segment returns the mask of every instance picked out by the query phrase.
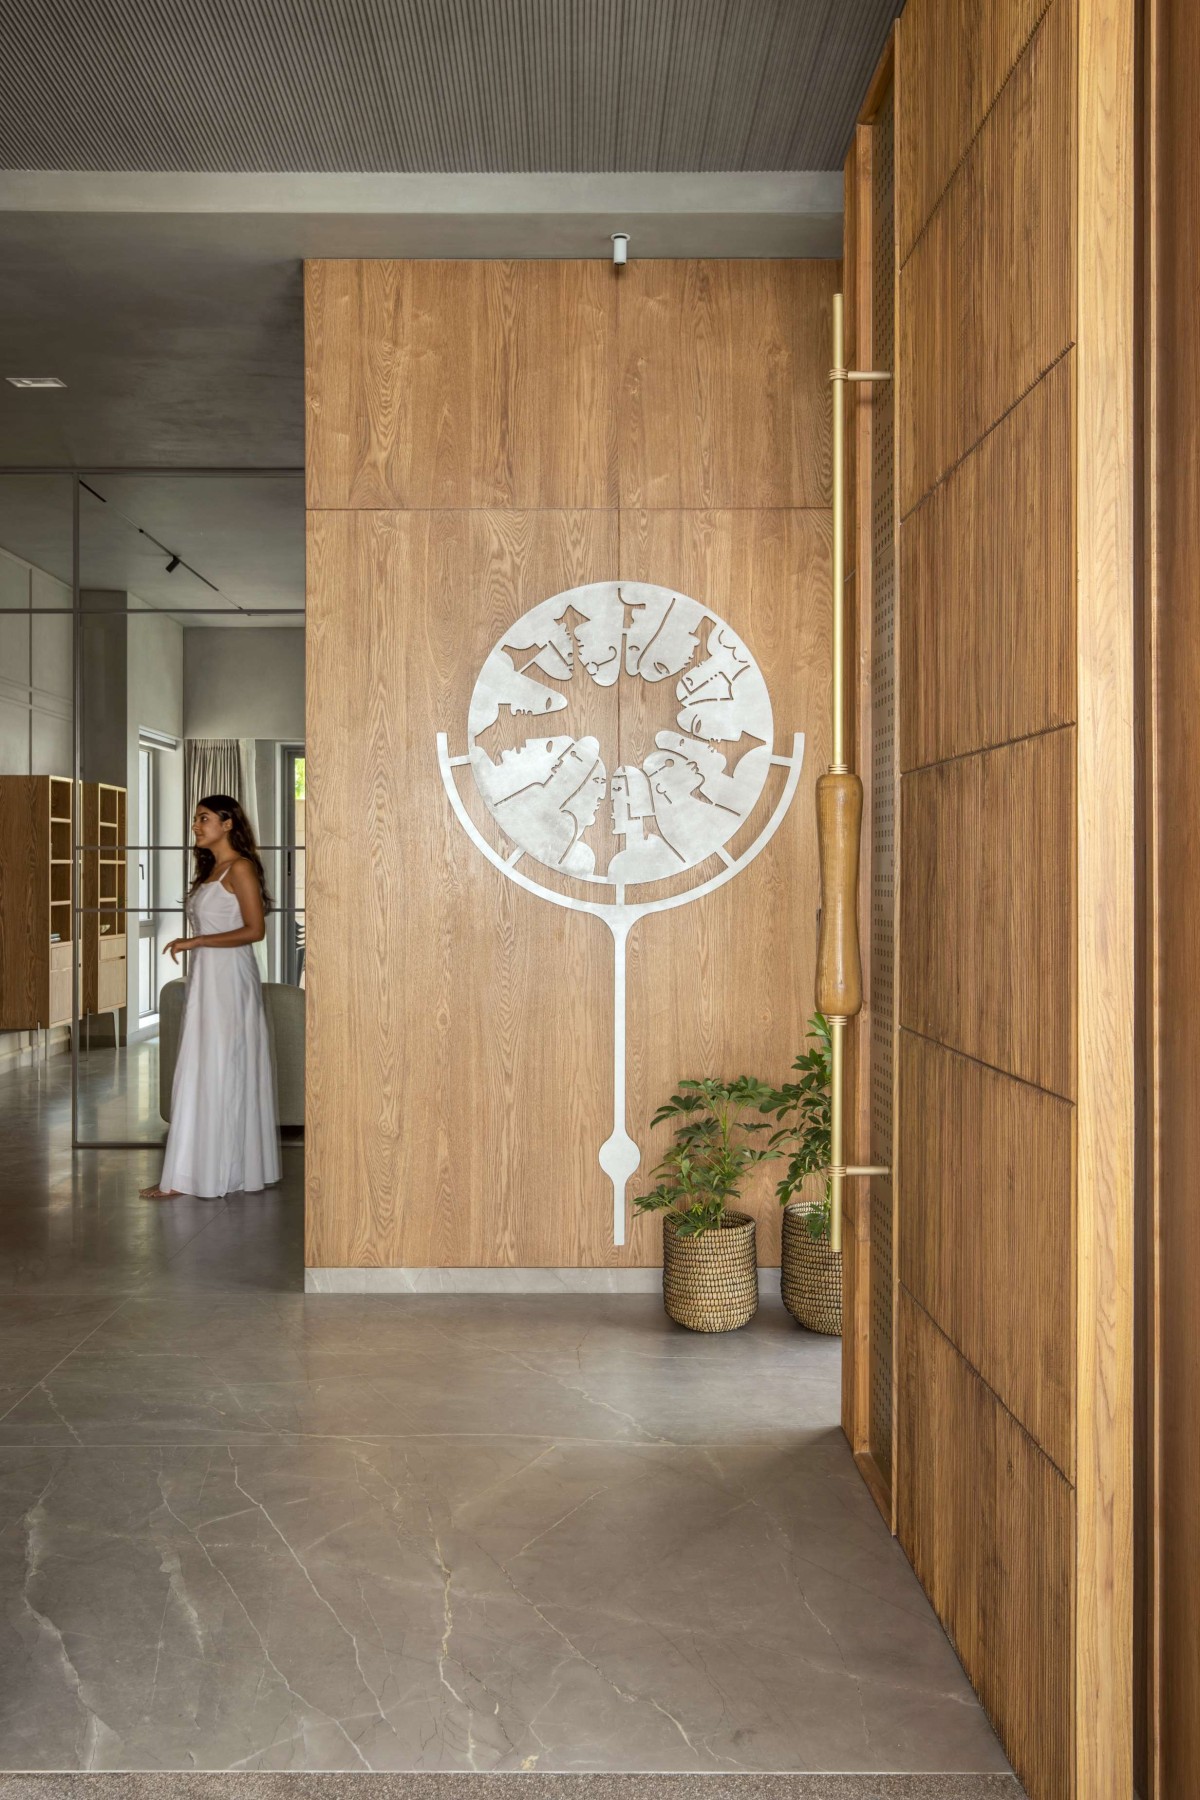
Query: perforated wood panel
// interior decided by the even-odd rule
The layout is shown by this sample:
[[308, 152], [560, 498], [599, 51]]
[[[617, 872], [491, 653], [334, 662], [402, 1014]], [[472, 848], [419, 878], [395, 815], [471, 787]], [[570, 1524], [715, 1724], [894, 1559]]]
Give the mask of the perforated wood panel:
[[[871, 1058], [871, 1162], [893, 1166], [894, 999], [896, 716], [895, 673], [895, 606], [896, 590], [893, 383], [878, 385], [873, 396], [871, 499], [873, 591], [872, 670], [872, 721], [873, 771], [871, 808], [872, 878], [871, 969], [873, 1004]], [[871, 1187], [870, 1449], [879, 1473], [890, 1489], [892, 1465], [893, 1377], [893, 1201], [891, 1180], [874, 1180]], [[873, 129], [873, 366], [886, 370], [895, 368], [894, 294], [895, 290], [893, 101], [889, 91]]]

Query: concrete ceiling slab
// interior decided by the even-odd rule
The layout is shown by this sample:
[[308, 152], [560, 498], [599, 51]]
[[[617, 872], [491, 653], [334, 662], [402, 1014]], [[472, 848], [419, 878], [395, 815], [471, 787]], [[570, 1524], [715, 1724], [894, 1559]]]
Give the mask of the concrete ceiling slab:
[[611, 231], [629, 231], [631, 256], [837, 256], [841, 245], [841, 177], [837, 174], [587, 177], [86, 175], [0, 172], [0, 376], [49, 373], [66, 382], [65, 390], [17, 390], [0, 380], [0, 465], [287, 466], [303, 461], [302, 264], [304, 257], [609, 256]]
[[[302, 477], [217, 477], [167, 474], [90, 476], [80, 495], [80, 588], [128, 593], [132, 605], [173, 613], [185, 626], [302, 625], [305, 600], [304, 490]], [[0, 474], [0, 546], [68, 586], [72, 581], [71, 478]], [[61, 606], [63, 596], [40, 589], [33, 604]], [[173, 555], [182, 559], [172, 572], [166, 566]]]

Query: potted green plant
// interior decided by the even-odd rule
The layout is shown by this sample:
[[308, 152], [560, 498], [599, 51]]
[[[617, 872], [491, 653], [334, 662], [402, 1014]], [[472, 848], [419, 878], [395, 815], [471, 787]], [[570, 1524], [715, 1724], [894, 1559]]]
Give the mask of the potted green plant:
[[[781, 1260], [781, 1297], [790, 1314], [805, 1328], [828, 1335], [842, 1334], [842, 1258], [830, 1245], [831, 1205], [828, 1172], [831, 1160], [831, 1042], [828, 1021], [819, 1011], [809, 1019], [809, 1047], [796, 1058], [793, 1069], [797, 1079], [780, 1088], [770, 1109], [781, 1123], [770, 1140], [771, 1148], [788, 1159], [786, 1170], [775, 1191], [783, 1208]], [[812, 1177], [825, 1174], [822, 1191], [812, 1196]]]
[[741, 1198], [741, 1188], [754, 1166], [785, 1153], [759, 1136], [772, 1128], [762, 1115], [775, 1109], [780, 1093], [753, 1077], [741, 1077], [729, 1084], [714, 1079], [688, 1080], [656, 1113], [653, 1124], [677, 1120], [673, 1145], [652, 1173], [659, 1179], [653, 1190], [634, 1199], [639, 1212], [663, 1212], [664, 1306], [671, 1320], [695, 1331], [716, 1332], [738, 1329], [753, 1317], [759, 1304], [754, 1220], [729, 1204]]

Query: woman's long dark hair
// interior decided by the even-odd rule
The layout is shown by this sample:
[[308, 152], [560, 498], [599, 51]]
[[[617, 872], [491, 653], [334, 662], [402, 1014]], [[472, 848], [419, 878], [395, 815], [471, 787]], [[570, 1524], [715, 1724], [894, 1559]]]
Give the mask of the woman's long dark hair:
[[[251, 826], [240, 803], [230, 795], [217, 794], [204, 797], [197, 802], [197, 810], [203, 808], [230, 822], [229, 840], [232, 848], [241, 856], [251, 862], [257, 874], [263, 901], [264, 915], [272, 911], [273, 901], [268, 889], [264, 868]], [[193, 849], [194, 876], [189, 898], [211, 875], [217, 863], [212, 850], [198, 846]]]

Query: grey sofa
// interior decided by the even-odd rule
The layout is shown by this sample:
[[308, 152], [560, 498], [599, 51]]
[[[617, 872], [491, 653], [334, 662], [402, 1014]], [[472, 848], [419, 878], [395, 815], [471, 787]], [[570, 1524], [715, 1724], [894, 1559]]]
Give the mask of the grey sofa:
[[[299, 988], [282, 983], [264, 982], [263, 994], [274, 1065], [279, 1122], [284, 1127], [304, 1126], [305, 992]], [[183, 979], [175, 979], [163, 985], [159, 997], [159, 1109], [163, 1120], [170, 1122], [172, 1092], [186, 984]]]

